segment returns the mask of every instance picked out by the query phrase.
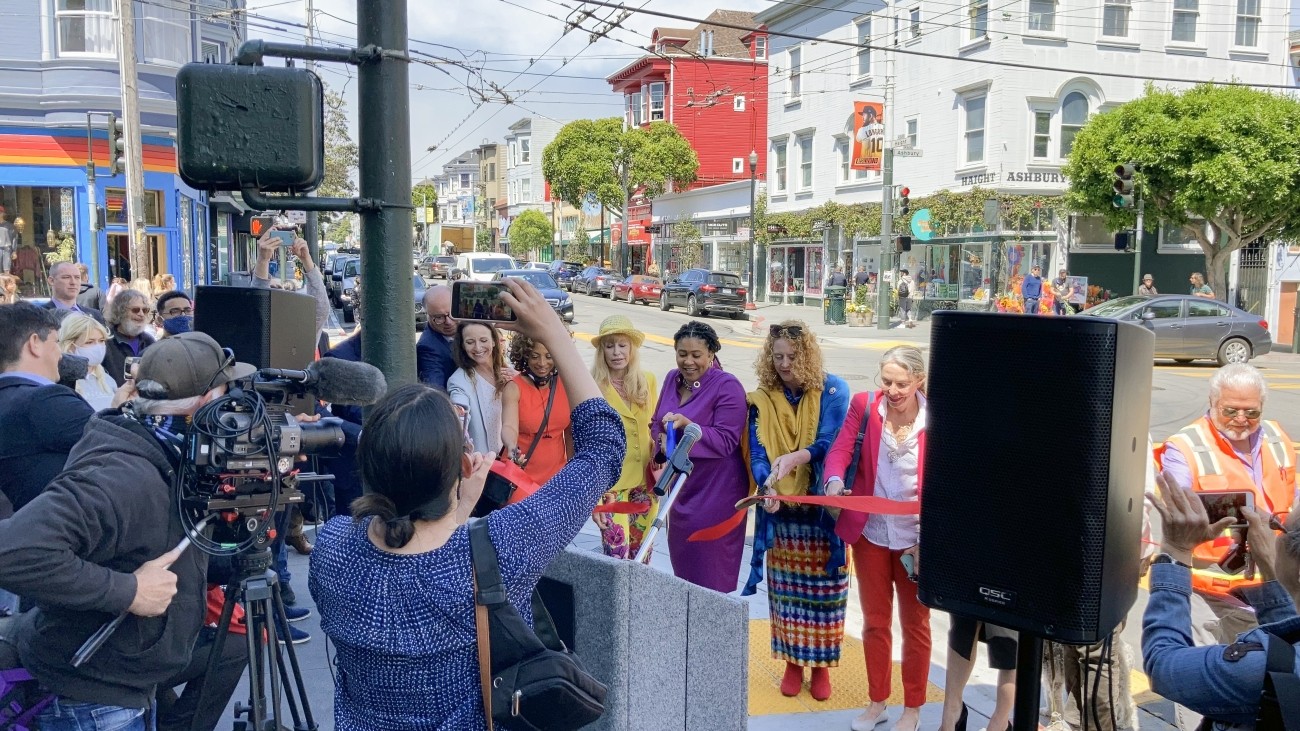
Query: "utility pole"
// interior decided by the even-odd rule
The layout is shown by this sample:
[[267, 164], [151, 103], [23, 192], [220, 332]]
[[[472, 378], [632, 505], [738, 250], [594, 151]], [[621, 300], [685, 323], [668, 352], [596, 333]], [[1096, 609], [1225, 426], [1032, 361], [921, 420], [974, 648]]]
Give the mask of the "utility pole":
[[629, 222], [630, 194], [628, 189], [629, 183], [629, 173], [628, 168], [629, 160], [625, 159], [621, 172], [621, 185], [623, 189], [622, 234], [620, 239], [619, 260], [619, 268], [624, 277], [630, 273], [629, 259], [630, 249], [629, 235], [630, 231]]
[[1137, 294], [1141, 279], [1142, 241], [1144, 234], [1144, 200], [1140, 192], [1137, 197], [1137, 209], [1136, 228], [1134, 246], [1134, 253], [1135, 255], [1133, 277], [1133, 293]]
[[122, 96], [122, 118], [124, 130], [127, 221], [132, 278], [153, 279], [153, 263], [145, 237], [142, 139], [136, 62], [134, 0], [118, 0], [118, 38], [120, 87]]
[[[310, 255], [316, 264], [321, 264], [318, 229], [321, 212], [311, 211], [306, 214], [306, 222], [303, 228], [303, 238], [307, 241]], [[313, 0], [306, 0], [306, 22], [305, 41], [307, 46], [314, 46], [314, 7]], [[309, 58], [305, 63], [307, 70], [315, 71], [315, 62]]]
[[360, 215], [361, 242], [365, 257], [361, 272], [365, 325], [362, 329], [362, 347], [367, 361], [384, 371], [390, 389], [416, 381], [412, 267], [410, 114], [409, 109], [408, 4], [406, 0], [357, 0], [357, 46], [383, 49], [380, 59], [359, 65], [358, 80], [359, 138], [359, 184], [364, 196], [384, 202], [383, 207], [364, 209]]
[[882, 180], [882, 208], [880, 242], [881, 248], [880, 268], [877, 280], [877, 330], [886, 330], [890, 329], [890, 314], [889, 310], [891, 287], [886, 280], [886, 272], [892, 273], [894, 248], [893, 235], [893, 172], [894, 152], [891, 138], [894, 128], [892, 124], [886, 124], [892, 112], [893, 98], [891, 92], [894, 84], [893, 71], [893, 55], [890, 51], [887, 60], [888, 69], [885, 93], [885, 107], [881, 122], [884, 126], [881, 172]]

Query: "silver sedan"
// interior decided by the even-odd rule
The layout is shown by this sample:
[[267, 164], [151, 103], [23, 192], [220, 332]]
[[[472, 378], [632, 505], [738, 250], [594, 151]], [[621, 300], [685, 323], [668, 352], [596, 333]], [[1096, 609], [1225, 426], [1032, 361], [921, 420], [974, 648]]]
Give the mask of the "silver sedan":
[[1152, 330], [1156, 336], [1155, 357], [1185, 363], [1200, 359], [1216, 360], [1220, 365], [1237, 362], [1246, 362], [1257, 355], [1270, 352], [1272, 344], [1267, 322], [1262, 317], [1218, 301], [1187, 295], [1168, 295], [1144, 296], [1134, 295], [1111, 300], [1082, 311], [1080, 315], [1135, 321]]

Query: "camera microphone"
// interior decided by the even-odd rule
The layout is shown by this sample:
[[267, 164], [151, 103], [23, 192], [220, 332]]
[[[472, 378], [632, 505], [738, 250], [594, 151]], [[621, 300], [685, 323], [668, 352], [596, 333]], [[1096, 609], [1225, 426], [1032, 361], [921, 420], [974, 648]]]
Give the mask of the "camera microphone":
[[89, 362], [85, 357], [68, 354], [63, 354], [58, 363], [59, 383], [73, 383], [88, 376]]
[[363, 362], [354, 362], [326, 356], [312, 363], [304, 370], [262, 369], [258, 372], [263, 378], [276, 379], [288, 379], [298, 381], [324, 401], [344, 405], [371, 405], [383, 398], [387, 390], [386, 378], [378, 368]]

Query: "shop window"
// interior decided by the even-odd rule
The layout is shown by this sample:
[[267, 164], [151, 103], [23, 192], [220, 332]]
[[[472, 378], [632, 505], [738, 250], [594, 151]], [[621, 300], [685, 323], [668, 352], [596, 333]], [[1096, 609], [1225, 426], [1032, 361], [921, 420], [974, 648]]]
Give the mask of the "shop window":
[[989, 244], [968, 244], [960, 248], [959, 275], [959, 298], [965, 300], [986, 300], [990, 297], [987, 288], [988, 284], [987, 261], [990, 248]]
[[1020, 242], [1004, 244], [998, 281], [1004, 290], [1010, 290], [1014, 286], [1018, 286], [1019, 282], [1028, 274], [1034, 265], [1040, 266], [1047, 272], [1051, 251], [1050, 243], [1032, 243]]
[[[1203, 252], [1197, 239], [1184, 225], [1172, 224], [1165, 224], [1161, 226], [1158, 248], [1159, 253], [1184, 253], [1201, 255]], [[1199, 221], [1201, 226], [1206, 225], [1202, 219], [1193, 219], [1193, 221]]]
[[58, 56], [116, 56], [116, 29], [113, 0], [57, 0], [55, 8], [55, 21], [57, 28]]
[[823, 281], [826, 277], [824, 269], [824, 251], [821, 246], [815, 247], [805, 247], [802, 253], [806, 260], [806, 276], [803, 285], [806, 294], [818, 296], [822, 294]]
[[[108, 224], [127, 224], [126, 191], [120, 188], [107, 188], [105, 192], [106, 204], [106, 216]], [[164, 226], [160, 213], [162, 209], [162, 191], [146, 190], [144, 194], [144, 206], [143, 216], [146, 226]]]

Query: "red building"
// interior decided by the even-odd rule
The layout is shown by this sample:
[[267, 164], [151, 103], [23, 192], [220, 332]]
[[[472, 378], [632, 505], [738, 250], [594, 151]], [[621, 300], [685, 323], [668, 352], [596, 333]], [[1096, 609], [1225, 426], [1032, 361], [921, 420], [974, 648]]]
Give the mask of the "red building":
[[[765, 178], [768, 97], [767, 34], [762, 28], [752, 33], [713, 25], [709, 21], [754, 28], [753, 13], [716, 9], [703, 24], [691, 29], [657, 27], [651, 35], [650, 52], [607, 78], [614, 92], [624, 95], [627, 123], [642, 126], [661, 120], [675, 125], [696, 152], [700, 162], [697, 179], [690, 187], [698, 188], [750, 178], [748, 158], [751, 151], [758, 151], [757, 177]], [[645, 228], [651, 224], [650, 205], [634, 206], [628, 211], [634, 267], [645, 263], [651, 237]]]

